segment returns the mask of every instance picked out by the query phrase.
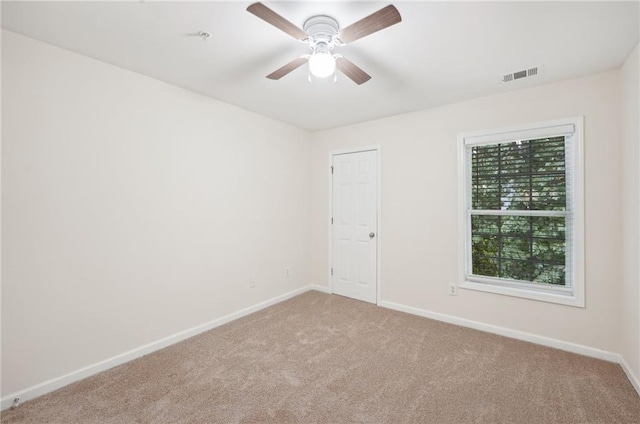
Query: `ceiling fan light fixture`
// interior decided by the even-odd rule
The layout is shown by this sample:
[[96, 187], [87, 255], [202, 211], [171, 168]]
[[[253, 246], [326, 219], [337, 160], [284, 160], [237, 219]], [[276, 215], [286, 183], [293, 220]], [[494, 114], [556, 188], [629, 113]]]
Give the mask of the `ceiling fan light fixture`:
[[337, 69], [359, 85], [370, 80], [371, 76], [340, 54], [332, 55], [331, 50], [336, 46], [343, 46], [403, 21], [394, 5], [389, 5], [366, 17], [342, 29], [335, 19], [326, 15], [315, 15], [306, 20], [302, 29], [287, 20], [263, 4], [259, 2], [249, 5], [247, 11], [296, 39], [307, 44], [311, 50], [311, 55], [306, 54], [281, 67], [267, 76], [268, 79], [278, 80], [304, 64], [308, 61], [309, 77], [311, 83], [311, 75], [320, 78], [325, 78], [332, 75], [336, 76]]
[[336, 67], [336, 63], [335, 59], [331, 53], [327, 52], [316, 52], [309, 58], [309, 69], [312, 75], [319, 78], [325, 78], [334, 74]]

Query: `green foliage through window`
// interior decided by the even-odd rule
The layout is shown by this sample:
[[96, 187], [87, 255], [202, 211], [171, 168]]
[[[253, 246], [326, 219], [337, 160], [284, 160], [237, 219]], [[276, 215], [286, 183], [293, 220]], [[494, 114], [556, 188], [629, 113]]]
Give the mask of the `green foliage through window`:
[[[561, 212], [558, 216], [533, 216], [517, 213], [521, 211], [566, 211], [566, 179], [565, 142], [564, 137], [547, 138], [471, 147], [471, 210], [488, 211], [484, 214], [477, 212], [471, 216], [472, 256], [472, 274], [477, 275], [565, 286], [566, 219]], [[491, 211], [510, 211], [505, 215], [494, 215]]]

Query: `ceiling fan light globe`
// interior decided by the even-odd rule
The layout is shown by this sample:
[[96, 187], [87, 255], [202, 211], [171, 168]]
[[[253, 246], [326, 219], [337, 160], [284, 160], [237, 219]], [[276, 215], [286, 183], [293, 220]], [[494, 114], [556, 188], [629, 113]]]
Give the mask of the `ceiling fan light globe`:
[[324, 78], [333, 75], [335, 72], [336, 65], [334, 57], [329, 53], [314, 53], [309, 60], [309, 68], [312, 75], [319, 78]]

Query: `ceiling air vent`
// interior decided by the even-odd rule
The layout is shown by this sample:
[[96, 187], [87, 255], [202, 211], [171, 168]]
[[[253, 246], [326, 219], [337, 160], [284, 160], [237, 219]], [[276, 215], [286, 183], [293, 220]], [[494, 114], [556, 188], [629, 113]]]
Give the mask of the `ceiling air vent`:
[[535, 67], [531, 68], [515, 72], [503, 75], [502, 80], [503, 82], [507, 82], [537, 75], [538, 73], [538, 67]]

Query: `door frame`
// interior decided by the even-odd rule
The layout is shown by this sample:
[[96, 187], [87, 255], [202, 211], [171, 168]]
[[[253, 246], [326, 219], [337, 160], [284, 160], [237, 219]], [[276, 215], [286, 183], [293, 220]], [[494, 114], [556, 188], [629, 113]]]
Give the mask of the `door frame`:
[[333, 295], [333, 279], [331, 273], [333, 266], [333, 227], [331, 221], [333, 209], [333, 179], [331, 171], [333, 164], [333, 157], [337, 155], [375, 151], [377, 152], [377, 179], [376, 183], [377, 197], [377, 202], [376, 207], [377, 211], [376, 228], [377, 247], [376, 254], [376, 306], [381, 302], [381, 249], [382, 244], [381, 219], [381, 146], [377, 144], [357, 147], [334, 150], [330, 151], [328, 155], [328, 171], [329, 199], [328, 218], [327, 222], [328, 228], [328, 265], [327, 269], [329, 292]]

